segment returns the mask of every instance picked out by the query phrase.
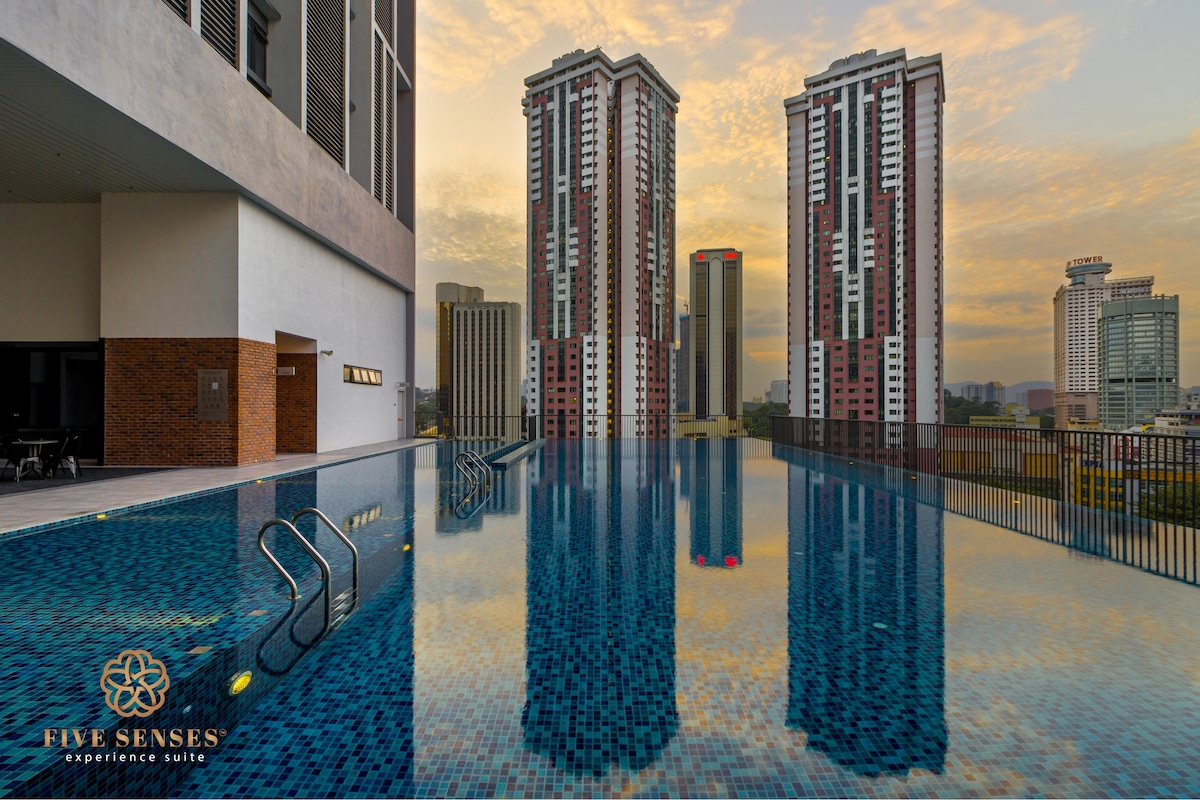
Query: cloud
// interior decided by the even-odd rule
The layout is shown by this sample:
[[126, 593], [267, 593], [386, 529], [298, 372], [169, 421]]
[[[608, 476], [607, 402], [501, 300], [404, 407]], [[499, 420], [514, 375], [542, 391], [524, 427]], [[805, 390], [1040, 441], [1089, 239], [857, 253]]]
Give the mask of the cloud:
[[872, 6], [860, 17], [852, 40], [862, 48], [874, 48], [880, 51], [905, 48], [909, 58], [943, 52], [948, 104], [952, 104], [958, 130], [967, 146], [1047, 86], [1070, 78], [1078, 65], [1093, 28], [1080, 14], [1060, 13], [1038, 21], [1010, 6], [994, 8], [966, 0], [903, 0]]
[[419, 6], [418, 47], [424, 74], [436, 89], [450, 91], [477, 90], [487, 79], [525, 54], [532, 47], [552, 37], [588, 49], [600, 43], [613, 55], [621, 48], [655, 48], [669, 46], [693, 53], [727, 34], [744, 0], [684, 0], [677, 2], [634, 0], [579, 0], [571, 4], [554, 0], [439, 0]]

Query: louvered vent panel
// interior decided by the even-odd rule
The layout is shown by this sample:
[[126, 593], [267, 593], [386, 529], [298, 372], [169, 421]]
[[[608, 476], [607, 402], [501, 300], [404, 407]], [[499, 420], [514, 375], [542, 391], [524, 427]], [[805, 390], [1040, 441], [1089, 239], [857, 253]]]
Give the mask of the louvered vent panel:
[[237, 67], [238, 35], [237, 12], [237, 0], [202, 0], [200, 10], [201, 36], [227, 61], [233, 66]]
[[307, 20], [307, 59], [306, 128], [308, 135], [344, 168], [345, 164], [345, 17], [344, 4], [335, 0], [309, 0]]
[[395, 48], [394, 19], [394, 8], [395, 0], [375, 0], [375, 20], [389, 45]]
[[189, 20], [189, 0], [163, 0], [163, 2], [181, 18], [187, 23]]
[[384, 204], [387, 209], [394, 212], [395, 149], [394, 145], [396, 89], [396, 74], [395, 63], [392, 55], [388, 52], [386, 59], [387, 88], [386, 92], [387, 112], [385, 120], [386, 135], [384, 160], [386, 166], [384, 194]]
[[377, 33], [374, 38], [373, 85], [374, 107], [373, 134], [373, 193], [376, 199], [383, 203], [384, 193], [384, 120], [385, 114], [383, 89], [385, 81], [383, 69], [384, 50], [381, 39]]

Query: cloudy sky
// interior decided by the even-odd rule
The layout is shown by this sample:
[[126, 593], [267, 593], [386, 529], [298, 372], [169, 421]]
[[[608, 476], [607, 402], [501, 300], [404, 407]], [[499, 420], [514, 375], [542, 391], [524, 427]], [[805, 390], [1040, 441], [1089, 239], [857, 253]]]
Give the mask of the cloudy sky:
[[945, 257], [946, 381], [1052, 380], [1052, 301], [1068, 259], [1099, 254], [1114, 264], [1113, 277], [1154, 274], [1157, 292], [1181, 295], [1183, 384], [1200, 384], [1200, 50], [1200, 3], [1189, 0], [894, 0], [890, 2], [763, 0], [417, 0], [418, 386], [433, 385], [433, 288], [441, 280], [483, 286], [488, 300], [525, 301], [525, 130], [521, 107], [525, 79], [565, 52], [601, 46], [615, 60], [640, 51], [680, 94], [677, 137], [677, 268], [680, 302], [688, 299], [687, 253], [703, 247], [735, 247], [745, 251], [746, 396], [786, 376], [786, 210], [784, 98], [803, 92], [803, 80], [852, 52], [906, 48], [909, 57], [943, 53], [947, 90], [945, 113]]

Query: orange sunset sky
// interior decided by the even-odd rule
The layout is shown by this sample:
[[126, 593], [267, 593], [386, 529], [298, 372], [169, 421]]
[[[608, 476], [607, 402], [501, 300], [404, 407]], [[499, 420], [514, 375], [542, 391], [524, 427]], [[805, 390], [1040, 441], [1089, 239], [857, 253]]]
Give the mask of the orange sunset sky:
[[785, 0], [417, 0], [417, 385], [433, 386], [433, 284], [445, 280], [482, 286], [488, 299], [525, 303], [525, 121], [520, 109], [525, 77], [550, 66], [552, 59], [573, 49], [600, 46], [615, 60], [640, 51], [681, 95], [677, 125], [677, 281], [680, 311], [688, 297], [687, 255], [700, 247], [734, 247], [745, 251], [745, 398], [762, 394], [771, 379], [786, 379], [786, 141], [783, 99], [803, 92], [804, 77], [824, 71], [833, 60], [857, 51], [906, 48], [909, 57], [943, 53], [945, 73], [945, 380], [1003, 381], [1052, 380], [1052, 300], [1070, 258], [1099, 255], [1114, 264], [1112, 277], [1155, 275], [1157, 293], [1181, 295], [1181, 383], [1200, 385], [1200, 94], [1195, 81], [1200, 72], [1200, 2], [1088, 0], [987, 2], [940, 0], [820, 3]]

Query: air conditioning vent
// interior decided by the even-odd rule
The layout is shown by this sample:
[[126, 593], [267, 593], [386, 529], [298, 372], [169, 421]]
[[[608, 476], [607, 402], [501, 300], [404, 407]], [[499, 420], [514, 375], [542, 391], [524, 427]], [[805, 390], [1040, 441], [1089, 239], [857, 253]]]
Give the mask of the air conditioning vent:
[[385, 166], [384, 205], [390, 211], [394, 212], [395, 180], [395, 150], [394, 145], [396, 89], [396, 72], [394, 59], [391, 54], [386, 53], [386, 72], [387, 80], [386, 93], [385, 142], [384, 147], [385, 151], [384, 160]]
[[164, 3], [182, 19], [186, 22], [190, 22], [189, 17], [189, 0], [163, 0]]
[[227, 62], [236, 67], [238, 52], [238, 31], [237, 0], [202, 0], [200, 10], [201, 35]]
[[307, 20], [306, 109], [306, 133], [344, 168], [346, 119], [345, 55], [346, 31], [344, 3], [336, 0], [309, 0]]

